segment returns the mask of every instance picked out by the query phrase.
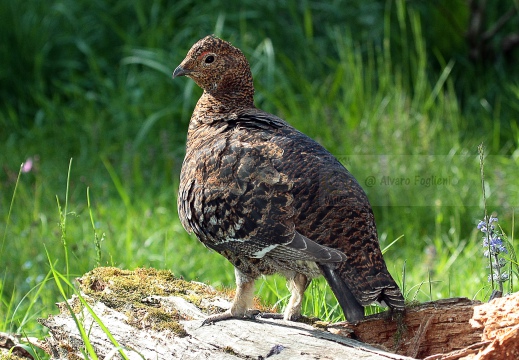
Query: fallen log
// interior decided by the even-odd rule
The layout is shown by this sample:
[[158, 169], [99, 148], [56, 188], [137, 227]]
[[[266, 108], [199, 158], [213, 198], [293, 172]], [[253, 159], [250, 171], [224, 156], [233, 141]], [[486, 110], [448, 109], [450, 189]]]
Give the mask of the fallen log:
[[443, 354], [462, 349], [474, 344], [481, 342], [482, 330], [474, 328], [469, 322], [472, 317], [474, 306], [481, 303], [475, 301], [471, 301], [465, 298], [453, 298], [440, 300], [409, 307], [406, 312], [404, 320], [404, 329], [399, 331], [397, 322], [384, 320], [381, 315], [372, 316], [357, 324], [339, 323], [329, 326], [329, 330], [335, 333], [344, 335], [353, 334], [360, 341], [378, 346], [388, 351], [394, 352], [414, 358], [422, 359], [435, 354]]
[[[137, 268], [134, 272], [114, 268], [97, 268], [79, 279], [81, 295], [75, 295], [65, 303], [59, 304], [60, 313], [39, 321], [50, 330], [44, 346], [53, 359], [85, 358], [85, 335], [81, 336], [80, 327], [88, 337], [87, 342], [100, 359], [122, 358], [123, 353], [128, 359], [493, 359], [492, 354], [501, 353], [500, 336], [505, 335], [509, 354], [517, 354], [517, 319], [505, 323], [506, 311], [514, 313], [513, 319], [519, 306], [519, 296], [515, 296], [516, 305], [510, 305], [510, 300], [497, 299], [484, 305], [467, 299], [448, 299], [408, 307], [402, 319], [390, 319], [387, 313], [377, 314], [357, 324], [348, 323], [324, 324], [258, 318], [255, 320], [229, 320], [211, 325], [201, 326], [206, 315], [222, 311], [230, 306], [229, 295], [197, 282], [188, 282], [174, 277], [170, 272]], [[501, 306], [501, 316], [498, 325], [491, 320], [494, 315], [485, 317], [480, 309], [485, 306], [494, 307], [494, 301], [500, 300], [509, 306]]]

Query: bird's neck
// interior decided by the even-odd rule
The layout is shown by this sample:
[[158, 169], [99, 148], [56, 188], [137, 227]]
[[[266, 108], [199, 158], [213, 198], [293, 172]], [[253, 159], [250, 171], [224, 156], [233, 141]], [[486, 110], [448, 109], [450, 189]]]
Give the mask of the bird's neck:
[[226, 72], [211, 86], [201, 86], [204, 90], [203, 94], [199, 100], [195, 109], [195, 114], [197, 111], [210, 116], [217, 117], [221, 115], [229, 114], [233, 113], [236, 109], [254, 108], [254, 86], [251, 72], [249, 66], [242, 66]]
[[253, 93], [246, 93], [242, 92], [238, 93], [227, 92], [221, 95], [217, 94], [212, 94], [206, 91], [203, 94], [199, 99], [193, 113], [191, 120], [192, 125], [196, 125], [199, 123], [204, 123], [206, 124], [218, 121], [223, 121], [230, 120], [237, 115], [248, 109], [255, 108], [253, 97]]
[[227, 122], [237, 119], [239, 115], [245, 113], [251, 109], [255, 109], [252, 93], [249, 97], [238, 96], [240, 97], [234, 97], [229, 93], [224, 97], [217, 97], [205, 91], [199, 99], [191, 117], [188, 132], [188, 147], [192, 141], [200, 141], [202, 138], [211, 137], [220, 133], [223, 129], [227, 127]]

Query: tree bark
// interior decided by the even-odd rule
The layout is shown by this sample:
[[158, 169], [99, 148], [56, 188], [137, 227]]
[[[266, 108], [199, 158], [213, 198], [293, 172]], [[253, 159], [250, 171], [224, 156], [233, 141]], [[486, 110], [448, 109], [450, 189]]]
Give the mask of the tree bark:
[[[154, 297], [153, 300], [161, 306], [181, 305], [184, 311], [197, 320], [179, 321], [186, 333], [179, 335], [171, 330], [138, 329], [128, 323], [128, 318], [123, 314], [107, 307], [102, 302], [96, 302], [91, 309], [98, 315], [122, 348], [121, 350], [130, 359], [262, 359], [280, 354], [278, 358], [311, 359], [368, 359], [373, 360], [406, 359], [406, 357], [382, 351], [372, 346], [319, 329], [307, 324], [270, 319], [244, 320], [230, 320], [202, 326], [202, 322], [205, 315], [191, 305], [185, 304], [183, 299]], [[66, 311], [42, 321], [42, 324], [49, 328], [50, 336], [47, 340], [49, 346], [52, 350], [52, 359], [61, 359], [79, 356], [84, 345], [77, 327], [70, 314]], [[100, 359], [107, 358], [119, 352], [88, 311], [83, 310], [76, 315], [82, 319], [83, 325], [88, 331], [89, 340]], [[75, 297], [70, 303], [76, 302]]]
[[395, 322], [385, 320], [379, 316], [374, 316], [356, 325], [345, 323], [336, 324], [329, 327], [330, 331], [340, 334], [354, 333], [361, 342], [375, 344], [389, 351], [415, 358], [423, 359], [430, 355], [447, 353], [465, 348], [470, 345], [481, 342], [482, 329], [473, 328], [469, 322], [473, 313], [473, 309], [479, 302], [471, 301], [465, 298], [454, 298], [425, 303], [407, 309], [404, 321], [404, 329], [399, 331]]
[[[45, 346], [53, 359], [84, 358], [85, 344], [78, 329], [78, 323], [85, 329], [89, 342], [100, 359], [122, 358], [122, 352], [129, 359], [265, 359], [271, 357], [277, 359], [421, 359], [434, 360], [519, 358], [519, 295], [515, 294], [483, 304], [465, 299], [446, 299], [408, 307], [404, 316], [398, 319], [391, 319], [388, 313], [374, 315], [357, 324], [344, 323], [328, 324], [319, 321], [312, 324], [260, 318], [253, 320], [230, 320], [202, 326], [203, 319], [210, 313], [222, 311], [230, 306], [227, 295], [202, 284], [165, 277], [150, 269], [137, 269], [133, 272], [103, 268], [87, 274], [80, 279], [82, 293], [81, 297], [91, 306], [90, 311], [77, 296], [59, 305], [61, 313], [40, 321], [50, 330]], [[119, 296], [119, 285], [132, 300], [122, 300]], [[108, 329], [114, 340], [110, 340], [100, 323]], [[146, 292], [131, 281], [146, 285]]]

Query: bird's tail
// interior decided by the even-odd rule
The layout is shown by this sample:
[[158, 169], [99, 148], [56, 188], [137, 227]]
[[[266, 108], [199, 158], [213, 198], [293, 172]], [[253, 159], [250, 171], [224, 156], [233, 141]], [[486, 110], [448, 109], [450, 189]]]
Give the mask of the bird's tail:
[[324, 276], [337, 299], [348, 321], [354, 323], [361, 321], [364, 317], [364, 308], [357, 300], [346, 284], [341, 278], [339, 272], [331, 268], [331, 266], [327, 264], [319, 264]]
[[405, 305], [403, 296], [399, 288], [395, 284], [395, 287], [385, 287], [382, 292], [382, 294], [380, 298], [382, 305], [389, 307], [391, 311], [401, 312], [405, 310]]

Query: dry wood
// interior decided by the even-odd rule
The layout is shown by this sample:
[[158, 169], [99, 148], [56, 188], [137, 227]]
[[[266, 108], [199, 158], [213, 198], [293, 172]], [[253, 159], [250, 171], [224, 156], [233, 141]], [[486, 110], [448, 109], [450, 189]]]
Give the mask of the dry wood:
[[[115, 338], [128, 358], [136, 359], [262, 359], [279, 354], [278, 358], [317, 359], [369, 359], [375, 360], [406, 359], [402, 356], [385, 352], [374, 347], [318, 329], [306, 324], [289, 322], [278, 320], [231, 320], [201, 327], [202, 320], [181, 321], [187, 335], [180, 336], [169, 330], [138, 329], [128, 323], [128, 317], [96, 301], [92, 308]], [[50, 317], [42, 322], [51, 331], [48, 343], [53, 350], [53, 359], [69, 358], [73, 355], [78, 356], [84, 345], [76, 325], [69, 314], [65, 311], [59, 315]], [[99, 357], [106, 358], [116, 355], [119, 351], [88, 312], [84, 309], [77, 314], [89, 334], [89, 339]], [[156, 299], [163, 307], [173, 303], [182, 303], [193, 316], [200, 317], [206, 316], [178, 299]]]
[[482, 340], [486, 342], [487, 346], [471, 358], [479, 360], [502, 359], [519, 359], [519, 293], [514, 293], [507, 297], [494, 299], [490, 302], [475, 307], [473, 318], [469, 321], [474, 327], [483, 330]]
[[344, 334], [354, 333], [358, 340], [366, 343], [375, 344], [390, 351], [398, 353], [415, 358], [424, 358], [432, 354], [445, 353], [461, 349], [481, 341], [482, 330], [473, 328], [469, 323], [473, 313], [473, 307], [480, 302], [474, 302], [464, 298], [455, 298], [431, 302], [408, 308], [403, 321], [404, 325], [402, 330], [397, 329], [397, 322], [385, 319], [380, 316], [374, 316], [356, 325], [345, 323], [336, 324], [330, 327], [331, 331]]
[[7, 356], [16, 357], [22, 359], [33, 359], [30, 353], [26, 351], [23, 347], [20, 346], [21, 342], [21, 336], [2, 332], [0, 332], [0, 358], [7, 357]]
[[484, 304], [461, 298], [447, 299], [422, 304], [408, 309], [403, 320], [405, 331], [398, 332], [396, 323], [388, 321], [381, 316], [374, 316], [356, 325], [345, 323], [335, 324], [329, 327], [330, 331], [347, 336], [353, 336], [360, 341], [378, 346], [385, 350], [420, 359], [433, 360], [447, 360], [470, 359], [480, 360], [503, 359], [519, 359], [519, 292], [503, 298], [498, 298]]
[[[222, 311], [230, 305], [227, 296], [199, 283], [190, 283], [169, 277], [150, 269], [138, 269], [134, 272], [110, 269], [97, 269], [81, 278], [83, 296], [116, 340], [119, 347], [110, 340], [92, 316], [75, 297], [68, 301], [69, 307], [60, 304], [61, 313], [41, 321], [50, 330], [46, 345], [54, 360], [80, 356], [84, 345], [76, 325], [70, 314], [71, 308], [88, 333], [89, 340], [100, 359], [122, 358], [118, 352], [124, 352], [129, 359], [264, 359], [268, 357], [284, 359], [417, 359], [438, 360], [476, 359], [481, 360], [519, 358], [519, 294], [482, 304], [461, 298], [442, 300], [409, 307], [402, 319], [389, 319], [387, 313], [375, 315], [357, 324], [339, 323], [318, 328], [308, 324], [260, 318], [255, 320], [232, 320], [201, 326], [208, 313]], [[125, 302], [118, 294], [117, 286], [120, 282], [125, 290], [135, 302]], [[129, 281], [145, 284], [145, 292]], [[161, 293], [155, 289], [168, 290]]]

